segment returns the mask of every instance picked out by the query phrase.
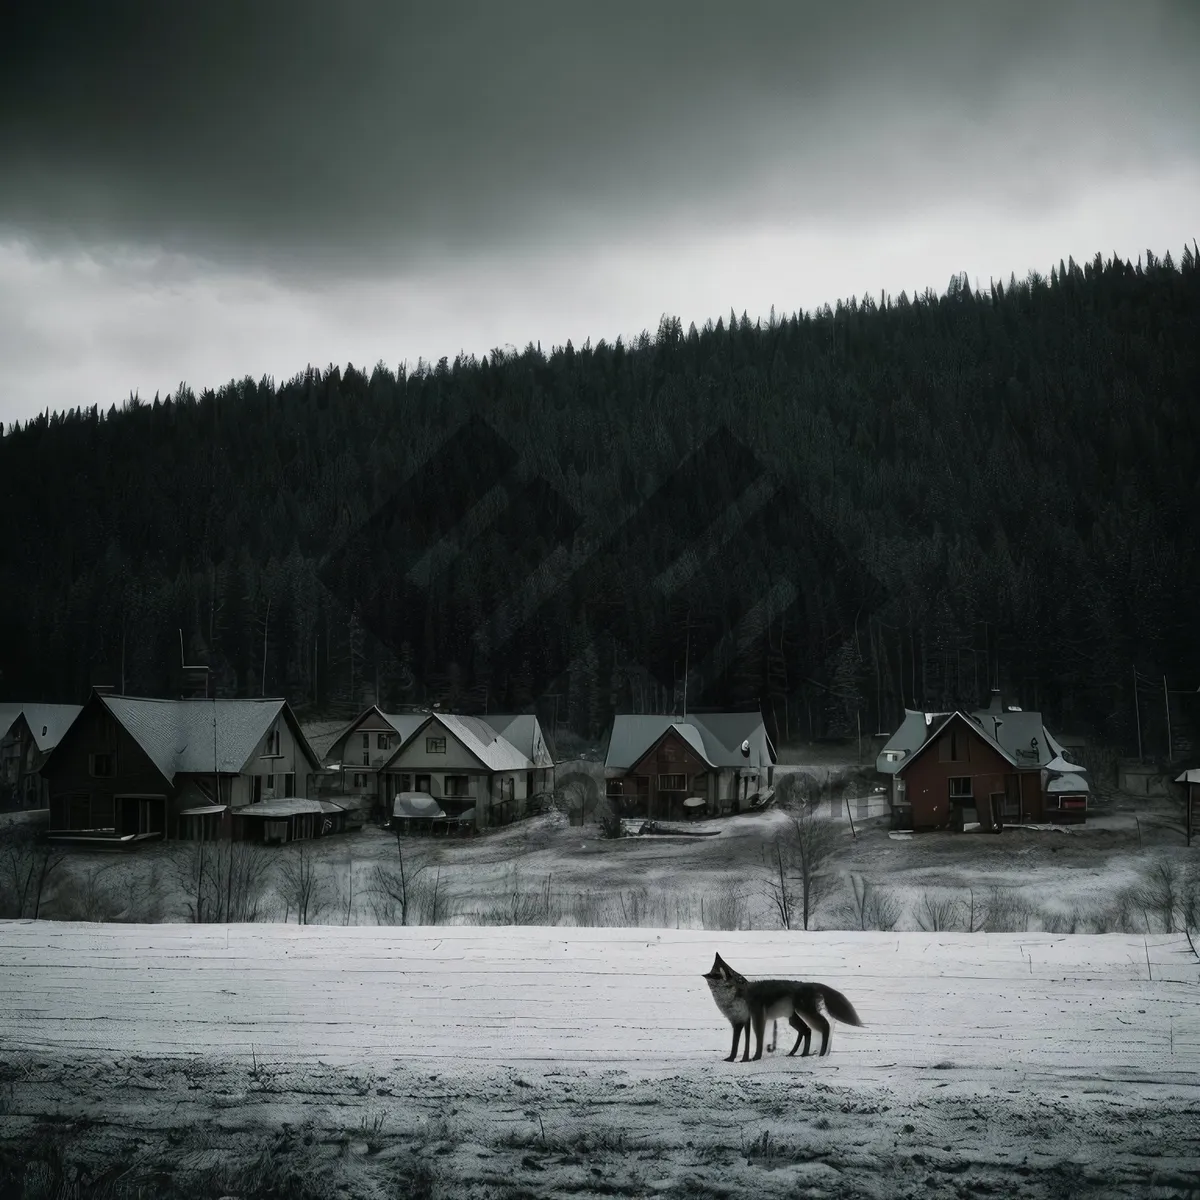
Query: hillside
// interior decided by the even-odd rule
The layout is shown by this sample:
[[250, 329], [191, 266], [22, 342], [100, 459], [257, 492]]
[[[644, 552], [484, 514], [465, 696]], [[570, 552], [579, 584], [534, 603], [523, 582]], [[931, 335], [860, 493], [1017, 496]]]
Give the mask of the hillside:
[[[1179, 259], [1096, 260], [978, 291], [956, 278], [944, 295], [867, 297], [759, 324], [735, 316], [685, 332], [673, 318], [631, 343], [500, 352], [403, 370], [311, 369], [277, 386], [270, 379], [109, 408], [85, 395], [73, 413], [41, 418], [0, 436], [0, 488], [10, 532], [0, 570], [0, 698], [76, 701], [97, 680], [140, 694], [170, 694], [180, 657], [212, 664], [221, 694], [285, 694], [299, 706], [436, 700], [464, 711], [522, 709], [543, 695], [543, 718], [595, 737], [615, 707], [648, 710], [679, 702], [687, 669], [690, 704], [761, 702], [780, 741], [889, 729], [903, 707], [977, 703], [993, 680], [1053, 722], [1132, 747], [1138, 714], [1148, 753], [1167, 751], [1162, 705], [1133, 710], [1135, 668], [1152, 688], [1193, 689], [1200, 678], [1200, 634], [1192, 615], [1200, 577], [1200, 267], [1191, 247]], [[704, 532], [725, 520], [724, 541]]]

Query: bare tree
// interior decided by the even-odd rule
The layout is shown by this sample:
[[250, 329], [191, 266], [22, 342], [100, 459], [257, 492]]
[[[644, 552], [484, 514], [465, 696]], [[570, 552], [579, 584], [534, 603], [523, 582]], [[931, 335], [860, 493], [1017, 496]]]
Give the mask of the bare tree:
[[399, 836], [397, 840], [398, 858], [396, 866], [375, 865], [368, 892], [377, 923], [408, 925], [414, 915], [418, 891], [417, 882], [431, 865], [431, 857], [410, 850], [406, 853]]
[[763, 859], [766, 870], [766, 891], [774, 906], [783, 928], [788, 931], [792, 928], [793, 910], [793, 896], [789, 876], [791, 868], [791, 852], [785, 850], [781, 838], [777, 837], [774, 842], [770, 856], [763, 848]]
[[843, 914], [851, 923], [851, 927], [856, 929], [890, 931], [895, 928], [903, 912], [903, 907], [898, 899], [886, 889], [879, 888], [861, 876], [852, 874], [849, 878], [851, 889], [851, 898], [843, 907]]
[[1165, 933], [1175, 932], [1185, 897], [1185, 882], [1183, 868], [1173, 859], [1161, 856], [1142, 869], [1142, 880], [1135, 890], [1136, 901], [1146, 916], [1149, 930], [1149, 914], [1156, 915]]
[[[789, 912], [784, 928], [792, 928], [792, 922], [799, 918], [800, 927], [807, 930], [816, 909], [833, 888], [834, 881], [826, 869], [837, 848], [837, 830], [833, 821], [819, 814], [817, 803], [813, 796], [805, 791], [806, 776], [793, 772], [782, 777], [777, 788], [777, 795], [790, 820], [786, 837], [790, 854], [790, 871], [796, 881], [795, 887], [789, 894], [785, 882], [780, 892], [780, 882], [773, 881], [771, 890], [787, 905]], [[778, 873], [782, 865], [783, 853], [777, 853], [775, 865]]]
[[65, 861], [65, 855], [50, 842], [43, 831], [39, 831], [22, 822], [9, 821], [0, 828], [0, 916], [22, 918], [28, 915], [38, 919], [46, 884]]
[[318, 916], [328, 901], [328, 884], [308, 843], [301, 840], [284, 852], [286, 856], [280, 867], [279, 891], [287, 907], [287, 912], [296, 911], [298, 924], [307, 924]]
[[962, 906], [956, 898], [950, 897], [936, 898], [925, 890], [916, 914], [916, 921], [921, 930], [931, 932], [947, 931], [956, 928], [962, 917]]
[[187, 844], [176, 851], [173, 861], [174, 875], [185, 896], [189, 919], [196, 923], [248, 922], [259, 919], [263, 895], [272, 860], [266, 848], [254, 844], [226, 841], [200, 841]]

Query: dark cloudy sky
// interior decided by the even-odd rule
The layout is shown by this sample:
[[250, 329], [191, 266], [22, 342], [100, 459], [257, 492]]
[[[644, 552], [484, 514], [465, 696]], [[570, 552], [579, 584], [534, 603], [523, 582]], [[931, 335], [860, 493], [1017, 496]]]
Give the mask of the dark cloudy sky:
[[541, 340], [542, 346], [635, 334], [669, 312], [698, 323], [721, 314], [809, 308], [855, 293], [943, 288], [956, 270], [981, 281], [1048, 268], [1067, 255], [1174, 253], [1200, 232], [1200, 2], [1196, 0], [824, 0], [517, 1], [468, 3], [107, 1], [101, 4], [18, 3], [0, 41], [0, 420], [191, 384], [198, 389], [244, 375], [286, 377], [310, 363], [396, 364]]

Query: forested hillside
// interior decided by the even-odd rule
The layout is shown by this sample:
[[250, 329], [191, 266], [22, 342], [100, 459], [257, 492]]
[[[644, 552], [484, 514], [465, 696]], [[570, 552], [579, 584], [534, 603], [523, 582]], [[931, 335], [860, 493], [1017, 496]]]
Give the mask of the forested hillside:
[[[6, 430], [0, 440], [0, 490], [7, 522], [0, 568], [0, 699], [77, 701], [101, 679], [134, 694], [171, 694], [184, 638], [188, 662], [210, 662], [221, 695], [285, 695], [298, 705], [358, 702], [377, 688], [385, 704], [439, 701], [466, 711], [548, 705], [581, 734], [599, 734], [615, 706], [647, 710], [679, 703], [685, 665], [693, 672], [689, 702], [760, 701], [781, 736], [854, 735], [895, 726], [901, 707], [979, 702], [997, 677], [1017, 703], [1040, 706], [1054, 723], [1134, 744], [1134, 671], [1173, 690], [1200, 686], [1200, 266], [1193, 246], [1180, 257], [1062, 263], [1050, 274], [976, 291], [957, 278], [943, 295], [864, 297], [813, 313], [755, 323], [735, 316], [686, 331], [671, 317], [633, 343], [500, 352], [407, 370], [311, 369], [278, 386], [268, 379], [108, 408], [84, 395], [78, 409]], [[478, 498], [503, 515], [427, 587], [409, 567]], [[713, 518], [744, 496], [746, 517], [718, 554], [672, 591], [662, 575]], [[497, 610], [557, 545], [565, 548], [543, 569], [560, 580], [531, 620], [544, 655]], [[491, 467], [439, 449], [448, 437], [488, 441], [490, 429], [515, 452], [497, 492]], [[774, 596], [761, 639], [746, 634], [732, 659], [708, 651], [767, 594]], [[1148, 750], [1166, 750], [1161, 707], [1140, 714]], [[533, 524], [541, 537], [521, 542], [515, 530]]]

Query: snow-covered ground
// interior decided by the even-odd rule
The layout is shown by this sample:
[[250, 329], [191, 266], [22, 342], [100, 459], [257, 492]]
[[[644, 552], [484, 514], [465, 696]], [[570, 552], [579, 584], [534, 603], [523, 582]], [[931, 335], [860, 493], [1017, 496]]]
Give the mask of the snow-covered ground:
[[[1184, 937], [1125, 935], [717, 932], [673, 929], [108, 925], [49, 922], [0, 922], [0, 1111], [9, 1148], [52, 1122], [90, 1121], [74, 1152], [86, 1159], [116, 1154], [135, 1130], [142, 1159], [161, 1173], [199, 1168], [205, 1154], [248, 1155], [266, 1139], [330, 1196], [340, 1181], [355, 1195], [395, 1195], [397, 1170], [435, 1196], [816, 1196], [1183, 1196], [1200, 1178], [1200, 965]], [[862, 1029], [835, 1026], [831, 1056], [724, 1063], [731, 1036], [701, 977], [717, 952], [746, 975], [819, 979], [847, 993], [865, 1023]]]

